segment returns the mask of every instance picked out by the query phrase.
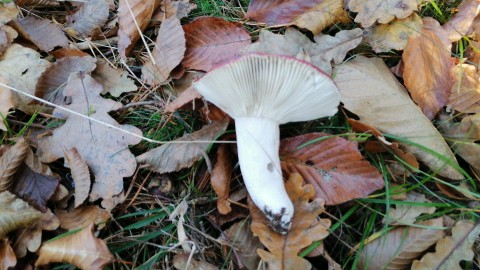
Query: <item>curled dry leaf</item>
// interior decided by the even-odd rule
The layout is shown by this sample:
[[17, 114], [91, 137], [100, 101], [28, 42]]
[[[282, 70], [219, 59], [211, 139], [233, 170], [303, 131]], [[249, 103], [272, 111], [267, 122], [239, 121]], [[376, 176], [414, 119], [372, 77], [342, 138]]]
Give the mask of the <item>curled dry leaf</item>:
[[[127, 146], [139, 143], [140, 139], [103, 125], [55, 108], [53, 115], [58, 118], [67, 120], [64, 124], [53, 131], [53, 135], [39, 138], [37, 153], [42, 161], [51, 162], [64, 156], [63, 149], [76, 148], [94, 174], [95, 178], [90, 195], [90, 202], [103, 198], [102, 204], [106, 209], [111, 209], [121, 200], [123, 187], [123, 177], [131, 176], [136, 168], [135, 158]], [[107, 112], [120, 108], [123, 104], [99, 96], [103, 89], [90, 75], [73, 73], [70, 77], [63, 93], [67, 97], [71, 97], [71, 103], [65, 107], [76, 112], [87, 115], [104, 123], [141, 135], [141, 131], [135, 127], [127, 125], [119, 125]]]
[[443, 218], [438, 218], [419, 223], [423, 228], [410, 226], [406, 227], [399, 227], [392, 230], [380, 237], [366, 244], [359, 254], [359, 269], [407, 269], [414, 260], [437, 241], [443, 237], [444, 233], [441, 229], [443, 225]]
[[102, 94], [110, 93], [113, 97], [119, 97], [122, 93], [136, 91], [137, 87], [132, 79], [128, 78], [128, 72], [120, 68], [114, 68], [110, 66], [107, 62], [100, 61], [92, 74], [92, 76], [96, 81], [102, 85], [103, 89]]
[[213, 265], [208, 263], [209, 262], [193, 259], [189, 259], [189, 254], [185, 253], [179, 253], [181, 254], [176, 254], [173, 259], [173, 265], [175, 269], [182, 270], [217, 270], [220, 269]]
[[68, 151], [64, 151], [65, 160], [69, 167], [71, 171], [72, 177], [74, 184], [75, 190], [74, 197], [75, 195], [74, 208], [76, 208], [82, 204], [88, 197], [90, 190], [91, 183], [90, 180], [90, 175], [88, 167], [84, 160], [81, 156], [75, 146]]
[[406, 47], [408, 39], [419, 36], [421, 32], [423, 22], [421, 18], [417, 13], [414, 13], [405, 19], [397, 19], [387, 24], [381, 24], [365, 29], [365, 40], [371, 45], [373, 50], [378, 53], [383, 52], [387, 52], [391, 50], [402, 50]]
[[29, 226], [41, 217], [42, 213], [30, 206], [24, 201], [18, 198], [13, 194], [7, 191], [2, 191], [4, 192], [0, 192], [0, 209], [3, 209], [0, 212], [0, 239], [4, 238], [8, 233], [18, 228]]
[[458, 8], [458, 12], [447, 22], [441, 27], [446, 31], [450, 41], [454, 42], [459, 40], [471, 29], [473, 22], [475, 18], [479, 14], [480, 8], [480, 0], [463, 0]]
[[[388, 213], [384, 219], [383, 222], [390, 225], [410, 225], [415, 223], [417, 217], [425, 213], [431, 214], [437, 211], [435, 207], [411, 204], [397, 204], [394, 208], [390, 208]], [[420, 194], [415, 192], [411, 192], [407, 194], [407, 198], [403, 201], [415, 203], [430, 203], [429, 199], [426, 199], [424, 194]]]
[[219, 135], [225, 131], [228, 124], [227, 120], [216, 122], [212, 125], [206, 126], [199, 130], [193, 133], [185, 135], [175, 141], [186, 141], [183, 143], [168, 143], [153, 149], [137, 157], [137, 162], [146, 164], [148, 169], [160, 173], [166, 173], [181, 170], [179, 169], [190, 167], [193, 163], [206, 156], [206, 151], [210, 144], [211, 143], [199, 142], [195, 141], [212, 141]]
[[94, 31], [99, 30], [104, 25], [108, 18], [109, 14], [109, 5], [108, 1], [102, 0], [88, 0], [90, 1], [83, 2], [76, 12], [71, 15], [67, 16], [67, 20], [69, 24], [66, 29], [67, 32], [73, 35], [81, 37], [87, 37], [92, 35]]
[[60, 227], [67, 230], [72, 230], [82, 228], [87, 226], [92, 223], [99, 226], [98, 228], [99, 230], [105, 226], [106, 221], [108, 221], [110, 217], [109, 212], [103, 209], [96, 205], [89, 205], [87, 206], [81, 206], [71, 211], [61, 210], [56, 210], [55, 213], [60, 221]]
[[142, 79], [151, 85], [157, 84], [161, 84], [167, 81], [170, 76], [171, 71], [181, 62], [184, 56], [186, 48], [186, 43], [185, 34], [179, 19], [174, 15], [163, 20], [158, 33], [153, 52], [154, 64], [149, 58], [142, 68]]
[[9, 148], [0, 157], [0, 192], [4, 191], [9, 190], [12, 185], [14, 180], [13, 177], [23, 163], [26, 158], [28, 153], [29, 147], [23, 138], [22, 138], [17, 141], [15, 145]]
[[18, 6], [23, 6], [39, 8], [50, 7], [59, 6], [60, 4], [61, 3], [57, 0], [15, 0], [15, 4], [20, 5]]
[[447, 105], [454, 110], [465, 113], [476, 113], [480, 112], [480, 76], [477, 71], [477, 67], [473, 65], [467, 64], [460, 64], [453, 67], [454, 77], [454, 83], [451, 89], [451, 95], [449, 96]]
[[[463, 175], [454, 168], [458, 165], [453, 153], [441, 135], [431, 122], [413, 102], [407, 94], [405, 89], [398, 81], [380, 58], [367, 58], [360, 56], [351, 61], [336, 67], [336, 75], [334, 79], [340, 91], [341, 100], [346, 108], [360, 117], [361, 121], [375, 127], [382, 132], [398, 136], [403, 140], [398, 143], [440, 175], [453, 179], [463, 179]], [[415, 144], [432, 150], [445, 158], [448, 162], [431, 153], [419, 148]]]
[[[5, 125], [4, 121], [6, 118], [10, 109], [14, 107], [14, 98], [13, 94], [10, 89], [7, 88], [1, 85], [0, 86], [0, 130], [1, 130], [7, 131], [7, 127]], [[1, 77], [0, 78], [0, 83], [5, 84], [7, 83], [7, 81]], [[0, 175], [2, 174], [1, 172]], [[1, 184], [1, 179], [0, 182]], [[1, 187], [0, 190], [1, 192]]]
[[198, 18], [183, 26], [185, 32], [186, 46], [185, 56], [182, 63], [185, 67], [198, 70], [208, 71], [216, 64], [232, 57], [235, 56], [240, 49], [250, 44], [251, 40], [249, 33], [239, 24], [226, 21], [224, 19], [211, 17], [198, 17]]
[[446, 269], [453, 270], [461, 270], [460, 261], [471, 261], [474, 256], [472, 249], [473, 244], [477, 240], [480, 233], [480, 227], [478, 222], [474, 223], [468, 220], [463, 220], [456, 223], [452, 230], [452, 235], [444, 237], [437, 242], [434, 253], [428, 253], [422, 257], [421, 261], [415, 260], [412, 265], [412, 270]]
[[49, 52], [58, 46], [63, 47], [67, 46], [69, 42], [64, 33], [59, 25], [55, 24], [50, 20], [46, 19], [37, 19], [31, 16], [26, 16], [26, 17], [18, 19], [14, 21], [14, 25], [16, 29], [22, 36], [33, 43], [41, 50], [45, 52]]
[[[313, 186], [315, 190], [317, 198], [322, 198], [327, 205], [336, 205], [357, 198], [364, 197], [376, 190], [380, 189], [384, 187], [384, 181], [382, 176], [377, 169], [364, 160], [357, 148], [357, 144], [339, 137], [334, 137], [328, 138], [329, 134], [321, 133], [312, 133], [285, 139], [281, 140], [280, 153], [282, 170], [287, 174], [300, 173], [305, 181]], [[301, 146], [308, 144], [308, 146]]]
[[264, 247], [261, 243], [258, 238], [254, 236], [250, 229], [246, 220], [243, 220], [235, 223], [224, 232], [226, 236], [230, 241], [232, 246], [235, 250], [235, 254], [237, 254], [241, 264], [247, 269], [257, 269], [260, 261], [260, 258], [256, 251], [258, 249], [263, 249]]
[[403, 19], [411, 15], [415, 11], [417, 11], [419, 6], [425, 0], [371, 0], [367, 1], [351, 0], [348, 3], [348, 8], [352, 11], [358, 13], [355, 18], [355, 22], [359, 23], [364, 27], [369, 27], [377, 21], [380, 23], [385, 24], [391, 21], [395, 18]]
[[44, 243], [39, 251], [39, 257], [34, 265], [38, 266], [58, 262], [66, 262], [83, 269], [93, 269], [91, 270], [101, 269], [114, 260], [104, 240], [95, 237], [92, 232], [93, 228], [93, 224], [90, 224], [79, 232], [62, 237], [55, 240]]
[[213, 189], [218, 196], [217, 201], [217, 207], [218, 211], [222, 214], [228, 214], [232, 210], [230, 206], [230, 202], [228, 201], [230, 189], [231, 177], [233, 166], [230, 151], [228, 151], [228, 146], [225, 144], [221, 144], [217, 152], [216, 162], [211, 173], [211, 184]]
[[423, 18], [423, 28], [420, 35], [409, 39], [402, 55], [403, 65], [403, 75], [404, 83], [411, 95], [413, 100], [417, 103], [429, 120], [433, 119], [440, 109], [447, 103], [453, 83], [453, 79], [451, 71], [453, 64], [451, 57], [451, 42], [447, 37], [446, 33], [437, 21], [431, 18]]
[[250, 200], [249, 205], [252, 216], [251, 230], [269, 250], [257, 249], [258, 254], [268, 265], [269, 269], [279, 269], [283, 270], [292, 269], [311, 269], [311, 264], [305, 259], [298, 256], [300, 251], [315, 241], [321, 240], [328, 236], [328, 230], [331, 224], [330, 219], [318, 219], [318, 215], [324, 211], [323, 202], [321, 199], [315, 198], [315, 191], [312, 185], [302, 186], [303, 180], [299, 174], [294, 173], [290, 175], [289, 179], [286, 183], [286, 189], [288, 194], [294, 205], [295, 211], [291, 227], [287, 234], [283, 235], [275, 232], [268, 227], [268, 223], [266, 219]]
[[0, 258], [2, 258], [2, 260], [0, 260], [0, 269], [4, 270], [12, 268], [16, 265], [17, 261], [17, 259], [8, 239], [0, 239]]

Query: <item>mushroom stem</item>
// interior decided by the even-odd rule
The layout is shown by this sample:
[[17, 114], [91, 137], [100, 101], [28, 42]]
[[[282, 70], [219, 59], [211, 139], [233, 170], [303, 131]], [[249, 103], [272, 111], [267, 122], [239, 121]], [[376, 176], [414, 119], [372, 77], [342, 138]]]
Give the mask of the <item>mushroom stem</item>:
[[256, 117], [237, 117], [235, 120], [237, 139], [238, 154], [241, 171], [247, 189], [253, 201], [266, 216], [275, 230], [281, 233], [286, 233], [290, 227], [294, 211], [293, 205], [285, 189], [280, 163], [279, 154], [279, 123], [271, 119]]

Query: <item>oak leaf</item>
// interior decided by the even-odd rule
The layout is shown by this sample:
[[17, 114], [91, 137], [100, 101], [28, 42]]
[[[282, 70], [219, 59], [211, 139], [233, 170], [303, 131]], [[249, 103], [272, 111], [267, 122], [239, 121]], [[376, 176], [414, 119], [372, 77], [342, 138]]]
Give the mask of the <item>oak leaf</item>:
[[[413, 102], [408, 95], [405, 89], [399, 82], [380, 58], [369, 58], [358, 56], [353, 60], [336, 67], [336, 75], [334, 79], [340, 91], [341, 100], [346, 108], [360, 117], [361, 121], [373, 126], [382, 132], [394, 135], [400, 138], [399, 144], [440, 175], [453, 179], [463, 179], [463, 175], [454, 168], [458, 166], [454, 155], [441, 135], [431, 122]], [[417, 146], [417, 145], [427, 148], [443, 156], [445, 160]]]
[[96, 81], [102, 85], [103, 89], [101, 94], [105, 94], [109, 93], [115, 97], [119, 97], [122, 93], [136, 91], [137, 87], [132, 79], [128, 78], [128, 72], [120, 68], [111, 67], [108, 63], [103, 61], [99, 61], [95, 69], [92, 74], [92, 76]]
[[66, 262], [83, 269], [93, 269], [91, 270], [101, 269], [114, 260], [104, 240], [95, 237], [92, 232], [93, 224], [90, 224], [79, 232], [72, 234], [44, 243], [39, 250], [39, 257], [34, 265], [38, 266], [58, 262]]
[[88, 167], [84, 160], [81, 156], [76, 148], [72, 148], [69, 150], [64, 152], [65, 161], [70, 169], [72, 178], [74, 183], [75, 193], [74, 192], [75, 199], [74, 204], [74, 208], [76, 208], [82, 204], [88, 197], [90, 190], [91, 184], [90, 179], [90, 175]]
[[227, 145], [223, 144], [219, 148], [217, 152], [217, 157], [211, 173], [211, 185], [214, 191], [217, 195], [217, 208], [220, 214], [228, 214], [232, 210], [230, 206], [230, 202], [228, 201], [230, 189], [231, 176], [233, 169], [232, 158], [231, 160], [230, 152]]
[[281, 140], [280, 153], [282, 170], [288, 175], [294, 173], [299, 173], [307, 183], [311, 184], [315, 190], [317, 198], [325, 200], [325, 205], [336, 205], [357, 198], [364, 197], [376, 190], [380, 189], [384, 187], [384, 181], [382, 176], [377, 169], [364, 160], [358, 149], [356, 144], [340, 137], [328, 137], [332, 135], [321, 133], [311, 133], [303, 135], [289, 138]]
[[77, 229], [88, 226], [89, 224], [93, 224], [98, 225], [99, 230], [104, 227], [110, 216], [109, 212], [96, 205], [91, 205], [85, 206], [85, 205], [74, 209], [70, 211], [64, 210], [56, 210], [55, 213], [60, 221], [60, 227], [67, 230], [72, 230]]
[[268, 251], [261, 249], [257, 249], [257, 252], [260, 256], [268, 265], [269, 269], [278, 269], [282, 270], [291, 269], [311, 269], [311, 264], [305, 259], [298, 256], [300, 251], [315, 241], [321, 240], [328, 236], [328, 230], [331, 224], [330, 219], [318, 219], [318, 215], [324, 211], [323, 202], [320, 198], [315, 198], [315, 191], [312, 185], [308, 184], [302, 187], [303, 179], [299, 174], [291, 174], [289, 179], [286, 183], [286, 190], [294, 206], [295, 212], [292, 220], [292, 224], [287, 234], [283, 235], [275, 232], [269, 228], [267, 220], [254, 205], [250, 201], [249, 206], [252, 216], [251, 230], [260, 240], [266, 247]]
[[20, 199], [13, 194], [8, 191], [0, 192], [0, 207], [3, 211], [0, 211], [0, 239], [4, 238], [8, 233], [18, 228], [25, 227], [30, 225], [40, 218], [41, 218], [42, 214], [41, 212], [28, 205], [28, 203]]
[[417, 217], [425, 213], [432, 214], [435, 212], [436, 208], [431, 206], [416, 205], [415, 203], [423, 204], [431, 202], [427, 199], [426, 199], [424, 194], [420, 194], [415, 192], [411, 192], [406, 194], [407, 198], [403, 201], [407, 202], [411, 202], [414, 204], [397, 204], [394, 208], [390, 208], [383, 221], [385, 223], [391, 225], [410, 225], [415, 223]]
[[[67, 120], [64, 124], [53, 131], [53, 135], [40, 138], [38, 144], [38, 155], [43, 162], [51, 162], [65, 156], [63, 150], [75, 147], [88, 165], [95, 177], [90, 196], [90, 202], [103, 198], [102, 204], [106, 209], [111, 209], [121, 200], [123, 187], [123, 177], [131, 176], [136, 168], [135, 158], [127, 146], [139, 143], [140, 139], [113, 129], [107, 126], [55, 108], [53, 115], [58, 118]], [[120, 108], [122, 104], [118, 102], [100, 97], [100, 94], [103, 90], [100, 84], [91, 77], [83, 73], [74, 73], [70, 77], [63, 92], [64, 96], [71, 98], [71, 103], [63, 107], [85, 115], [107, 124], [141, 135], [141, 131], [135, 127], [127, 125], [119, 125], [107, 112]]]
[[13, 250], [8, 240], [6, 239], [0, 239], [0, 258], [2, 258], [2, 260], [0, 260], [0, 269], [4, 270], [12, 268], [17, 264], [17, 259]]
[[458, 12], [447, 22], [441, 27], [446, 31], [450, 41], [454, 42], [460, 40], [463, 36], [467, 34], [471, 28], [474, 20], [478, 15], [480, 11], [480, 0], [463, 0], [458, 7]]
[[23, 138], [20, 138], [14, 146], [8, 148], [0, 157], [0, 192], [7, 190], [9, 190], [12, 185], [14, 180], [13, 178], [14, 174], [18, 171], [21, 166], [26, 158], [28, 153], [29, 147]]
[[417, 11], [419, 6], [425, 0], [371, 0], [367, 1], [351, 0], [348, 3], [348, 8], [352, 11], [358, 13], [355, 18], [355, 22], [359, 23], [364, 27], [368, 27], [377, 22], [384, 24], [390, 22], [395, 18], [402, 19], [408, 17], [415, 11]]
[[67, 16], [68, 27], [66, 27], [66, 31], [71, 34], [84, 38], [92, 35], [94, 31], [99, 30], [105, 23], [108, 19], [109, 13], [109, 5], [108, 1], [102, 0], [88, 0], [90, 1], [83, 2], [76, 12], [71, 15]]
[[185, 32], [186, 44], [185, 56], [182, 63], [185, 67], [198, 70], [208, 71], [216, 64], [237, 55], [238, 51], [252, 42], [249, 33], [238, 23], [228, 22], [221, 18], [209, 17], [199, 17], [191, 22], [183, 26]]
[[68, 45], [69, 41], [66, 37], [60, 26], [47, 19], [37, 19], [31, 16], [26, 16], [26, 17], [15, 20], [14, 23], [16, 29], [23, 37], [32, 42], [41, 50], [45, 52], [48, 52], [52, 50], [57, 46], [64, 47]]
[[447, 105], [454, 110], [465, 113], [476, 113], [480, 112], [480, 74], [478, 74], [476, 66], [468, 64], [458, 64], [453, 68], [454, 78], [454, 83], [451, 89], [451, 93], [448, 99]]
[[225, 236], [226, 236], [234, 249], [239, 258], [241, 264], [247, 269], [257, 269], [260, 261], [260, 257], [255, 250], [264, 248], [258, 238], [254, 236], [252, 232], [249, 228], [248, 224], [245, 219], [235, 223], [230, 227], [224, 231]]
[[478, 222], [474, 223], [468, 220], [463, 220], [457, 222], [453, 228], [451, 236], [446, 236], [437, 242], [434, 253], [428, 253], [422, 257], [421, 261], [415, 260], [412, 265], [412, 270], [444, 269], [453, 270], [462, 269], [460, 266], [460, 261], [464, 260], [469, 261], [473, 259], [474, 255], [472, 248], [473, 244], [477, 240], [480, 233], [480, 227]]

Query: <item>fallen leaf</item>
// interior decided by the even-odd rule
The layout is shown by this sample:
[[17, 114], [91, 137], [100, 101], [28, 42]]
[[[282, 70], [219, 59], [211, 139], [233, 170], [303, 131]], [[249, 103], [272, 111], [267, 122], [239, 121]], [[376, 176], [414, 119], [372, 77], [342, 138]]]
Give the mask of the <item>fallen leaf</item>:
[[233, 225], [224, 231], [225, 236], [227, 237], [239, 258], [241, 264], [247, 269], [257, 269], [260, 261], [260, 258], [256, 251], [258, 249], [262, 249], [264, 248], [258, 238], [254, 236], [250, 229], [246, 220], [242, 220], [233, 224]]
[[446, 31], [450, 41], [454, 42], [459, 40], [470, 30], [473, 23], [475, 16], [476, 18], [480, 11], [480, 0], [463, 0], [458, 7], [458, 12], [447, 22], [441, 27]]
[[282, 25], [290, 23], [291, 21], [317, 6], [325, 1], [322, 0], [304, 1], [284, 0], [252, 0], [249, 4], [247, 12], [245, 15], [245, 17], [253, 19], [259, 22], [265, 23], [271, 26], [276, 25]]
[[148, 25], [155, 9], [160, 5], [161, 1], [159, 0], [146, 1], [142, 0], [120, 0], [118, 10], [118, 23], [119, 27], [118, 32], [118, 53], [124, 59], [135, 45], [143, 31]]
[[260, 256], [268, 265], [268, 269], [311, 269], [311, 264], [305, 259], [298, 256], [300, 251], [315, 241], [321, 240], [328, 236], [328, 230], [331, 224], [330, 219], [319, 219], [318, 217], [324, 210], [323, 201], [315, 196], [315, 191], [312, 185], [309, 184], [302, 187], [303, 179], [299, 174], [291, 174], [286, 184], [286, 190], [294, 206], [295, 211], [291, 227], [287, 234], [280, 234], [273, 231], [268, 225], [266, 219], [250, 200], [249, 205], [252, 216], [252, 220], [251, 229], [255, 236], [258, 236], [262, 243], [269, 250], [257, 249], [257, 252]]
[[383, 24], [375, 25], [364, 30], [365, 41], [369, 43], [374, 51], [378, 53], [383, 52], [388, 52], [392, 50], [402, 50], [406, 47], [408, 39], [419, 36], [421, 33], [423, 23], [421, 17], [416, 13], [414, 13], [405, 19], [397, 19], [387, 24]]
[[179, 253], [181, 254], [176, 254], [173, 259], [173, 265], [175, 269], [182, 270], [218, 270], [217, 266], [212, 265], [205, 261], [201, 261], [194, 259], [190, 259], [189, 261], [189, 254], [183, 253]]
[[453, 78], [451, 72], [453, 65], [451, 58], [451, 43], [443, 29], [437, 21], [431, 18], [423, 18], [423, 28], [420, 36], [409, 39], [402, 55], [402, 59], [404, 66], [404, 70], [403, 75], [404, 83], [411, 95], [413, 100], [417, 103], [429, 120], [433, 119], [440, 109], [447, 103], [453, 83]]
[[197, 8], [197, 5], [193, 3], [190, 3], [190, 0], [163, 0], [160, 7], [157, 11], [152, 17], [152, 21], [162, 21], [166, 18], [174, 16], [180, 19], [186, 18], [191, 11]]
[[96, 81], [102, 85], [103, 89], [101, 94], [105, 94], [109, 93], [115, 97], [119, 97], [122, 93], [136, 91], [137, 87], [132, 79], [128, 78], [128, 72], [120, 68], [114, 68], [104, 61], [100, 61], [93, 72], [92, 76]]
[[41, 50], [45, 52], [49, 52], [58, 46], [60, 47], [64, 47], [68, 45], [69, 41], [66, 37], [60, 26], [47, 19], [37, 19], [31, 16], [25, 16], [27, 17], [15, 19], [14, 23], [16, 30], [25, 38], [33, 43]]
[[146, 164], [147, 168], [158, 173], [166, 173], [176, 171], [185, 168], [190, 167], [193, 163], [206, 156], [206, 151], [210, 144], [211, 143], [199, 142], [195, 141], [212, 141], [219, 135], [225, 131], [229, 121], [221, 121], [204, 127], [197, 131], [183, 136], [176, 140], [181, 142], [168, 143], [153, 149], [137, 157], [137, 162], [139, 163]]
[[480, 112], [480, 76], [477, 72], [476, 66], [468, 64], [460, 64], [453, 67], [454, 77], [455, 81], [451, 89], [451, 94], [448, 99], [447, 105], [454, 110], [465, 113], [476, 113]]
[[15, 253], [18, 258], [23, 258], [27, 253], [27, 249], [31, 252], [36, 252], [40, 246], [42, 242], [42, 230], [51, 231], [57, 229], [59, 225], [59, 221], [57, 217], [52, 213], [50, 209], [47, 209], [47, 212], [43, 213], [41, 218], [31, 225], [21, 230], [17, 231], [17, 239], [14, 246]]
[[142, 68], [142, 79], [151, 85], [161, 84], [167, 81], [170, 76], [171, 71], [180, 64], [184, 56], [186, 48], [186, 43], [185, 34], [179, 19], [174, 16], [164, 19], [159, 30], [155, 44], [155, 47], [152, 53], [155, 63], [153, 63], [149, 58]]
[[[65, 123], [54, 130], [52, 136], [39, 138], [37, 154], [43, 162], [52, 162], [64, 156], [63, 150], [75, 147], [88, 165], [95, 177], [90, 196], [90, 202], [103, 198], [102, 205], [108, 209], [112, 209], [123, 195], [123, 177], [131, 176], [136, 168], [135, 158], [128, 148], [129, 145], [133, 145], [140, 142], [139, 138], [119, 132], [106, 126], [55, 108], [53, 115], [60, 119], [66, 119]], [[135, 127], [128, 125], [119, 125], [107, 112], [120, 108], [122, 104], [112, 100], [102, 98], [99, 94], [104, 90], [90, 75], [73, 73], [70, 77], [62, 95], [71, 98], [71, 103], [63, 107], [79, 113], [87, 115], [106, 124], [115, 126], [136, 134], [141, 135], [141, 131]]]
[[0, 156], [0, 192], [4, 191], [9, 190], [15, 180], [14, 180], [13, 176], [18, 170], [21, 166], [26, 158], [28, 153], [29, 147], [23, 138], [21, 138], [16, 142], [14, 146], [8, 148], [4, 154]]
[[402, 19], [408, 17], [415, 11], [417, 11], [419, 6], [425, 0], [372, 0], [368, 1], [350, 0], [348, 3], [348, 8], [353, 12], [358, 13], [355, 18], [355, 22], [360, 23], [364, 28], [369, 27], [376, 22], [383, 24], [389, 23], [391, 21], [395, 18]]
[[34, 7], [36, 8], [53, 7], [61, 5], [59, 4], [61, 3], [57, 0], [15, 0], [15, 4], [16, 4], [20, 6]]
[[213, 167], [211, 174], [211, 185], [214, 191], [217, 195], [217, 207], [218, 211], [222, 214], [228, 214], [232, 210], [230, 206], [230, 202], [228, 201], [230, 190], [231, 177], [233, 169], [232, 159], [228, 150], [228, 146], [225, 144], [221, 144], [217, 152], [216, 162]]
[[438, 218], [419, 223], [423, 228], [410, 226], [406, 227], [398, 227], [392, 230], [378, 238], [366, 244], [360, 252], [359, 257], [359, 269], [407, 269], [415, 259], [436, 242], [443, 237], [444, 233], [441, 229], [443, 225], [443, 218]]
[[221, 18], [209, 17], [199, 17], [191, 22], [183, 26], [185, 32], [186, 44], [185, 56], [182, 63], [186, 68], [207, 71], [211, 69], [215, 64], [226, 60], [236, 55], [240, 49], [250, 44], [251, 40], [249, 33], [243, 28], [241, 24], [229, 22]]
[[430, 252], [423, 256], [421, 260], [414, 260], [412, 266], [411, 270], [419, 270], [440, 269], [459, 270], [463, 268], [460, 265], [460, 261], [470, 261], [475, 257], [472, 248], [473, 244], [477, 240], [480, 233], [480, 228], [479, 224], [468, 220], [461, 220], [456, 223], [452, 230], [452, 236], [446, 236], [437, 242], [434, 253]]
[[0, 25], [0, 54], [2, 54], [5, 50], [9, 46], [11, 45], [14, 39], [18, 37], [18, 33], [11, 27], [7, 25]]
[[18, 228], [25, 227], [29, 226], [41, 217], [42, 213], [30, 206], [24, 201], [18, 198], [13, 194], [8, 191], [0, 192], [0, 207], [3, 211], [0, 211], [0, 239], [4, 238], [8, 233]]
[[[5, 121], [7, 116], [10, 109], [14, 107], [14, 98], [13, 94], [10, 89], [7, 88], [1, 85], [0, 86], [0, 130], [8, 131], [7, 130], [7, 128], [4, 122]], [[5, 84], [7, 83], [6, 80], [1, 77], [0, 78], [0, 83]]]
[[[412, 204], [396, 204], [395, 208], [390, 208], [383, 221], [385, 223], [391, 225], [410, 225], [415, 223], [417, 217], [421, 215], [426, 213], [431, 214], [435, 212], [437, 208], [430, 206], [424, 206]], [[418, 203], [430, 203], [429, 199], [426, 199], [424, 194], [421, 194], [414, 192], [407, 193], [407, 198], [403, 201], [407, 202]]]
[[68, 48], [60, 48], [50, 52], [50, 53], [56, 60], [68, 57], [80, 57], [89, 56], [89, 54], [78, 49], [74, 48], [70, 48], [66, 47]]
[[200, 99], [203, 97], [202, 96], [195, 88], [190, 86], [189, 88], [188, 88], [179, 95], [176, 99], [165, 106], [165, 112], [168, 113], [172, 113], [174, 112], [188, 103], [192, 102], [196, 99]]
[[[463, 175], [453, 167], [458, 165], [454, 156], [446, 142], [438, 131], [409, 97], [405, 89], [398, 81], [380, 58], [369, 58], [358, 56], [353, 60], [336, 67], [336, 75], [334, 79], [340, 91], [341, 99], [345, 108], [359, 116], [361, 121], [373, 126], [382, 132], [396, 136], [402, 139], [399, 144], [440, 175], [453, 179], [463, 179]], [[418, 147], [418, 145], [434, 151], [445, 158], [448, 162], [429, 152]]]
[[75, 192], [74, 194], [75, 198], [74, 204], [74, 208], [76, 208], [82, 204], [88, 197], [90, 190], [91, 184], [90, 179], [90, 175], [88, 167], [84, 160], [81, 156], [76, 148], [72, 148], [64, 153], [65, 160], [69, 167], [71, 171], [71, 176], [73, 180], [74, 184]]
[[12, 268], [17, 264], [17, 259], [12, 248], [9, 243], [8, 239], [0, 239], [0, 258], [2, 258], [2, 260], [0, 260], [0, 269], [4, 270]]
[[[384, 187], [384, 181], [382, 176], [375, 167], [371, 166], [368, 161], [364, 160], [357, 148], [357, 144], [342, 138], [334, 136], [329, 138], [331, 135], [323, 133], [312, 133], [289, 138], [281, 140], [280, 153], [282, 170], [288, 175], [294, 173], [300, 173], [305, 181], [313, 186], [315, 190], [317, 198], [322, 198], [326, 205], [336, 205], [357, 198], [365, 197], [374, 191]], [[301, 147], [306, 144], [309, 146]]]
[[84, 205], [70, 211], [57, 209], [55, 212], [56, 215], [60, 221], [60, 227], [67, 230], [73, 230], [85, 227], [92, 223], [99, 226], [98, 227], [99, 230], [104, 227], [106, 223], [110, 218], [110, 214], [105, 210], [96, 205]]
[[3, 25], [16, 18], [19, 13], [19, 11], [15, 4], [16, 3], [11, 2], [9, 3], [2, 3], [2, 7], [0, 10], [0, 25]]
[[39, 250], [39, 256], [35, 264], [37, 266], [58, 262], [66, 262], [83, 269], [101, 269], [114, 260], [114, 258], [110, 252], [104, 240], [95, 237], [92, 232], [93, 224], [90, 224], [79, 232], [72, 234], [44, 243]]
[[94, 31], [99, 30], [105, 24], [108, 19], [109, 13], [109, 5], [108, 1], [102, 0], [88, 0], [90, 1], [83, 2], [76, 12], [66, 17], [68, 23], [69, 23], [65, 30], [70, 34], [84, 38], [92, 35]]
[[177, 232], [178, 244], [183, 248], [184, 252], [188, 253], [192, 253], [193, 251], [188, 240], [189, 240], [184, 227], [185, 217], [186, 212], [187, 214], [188, 208], [188, 204], [185, 198], [180, 202], [182, 203], [178, 204], [169, 216], [169, 220], [174, 222], [175, 224], [176, 222]]
[[[343, 23], [350, 22], [350, 18], [344, 8], [344, 0], [323, 0], [315, 6], [310, 9], [292, 20], [291, 23], [293, 25], [310, 30], [314, 35], [319, 33], [328, 27], [335, 24], [339, 23]], [[298, 1], [295, 1], [297, 5], [298, 5]]]

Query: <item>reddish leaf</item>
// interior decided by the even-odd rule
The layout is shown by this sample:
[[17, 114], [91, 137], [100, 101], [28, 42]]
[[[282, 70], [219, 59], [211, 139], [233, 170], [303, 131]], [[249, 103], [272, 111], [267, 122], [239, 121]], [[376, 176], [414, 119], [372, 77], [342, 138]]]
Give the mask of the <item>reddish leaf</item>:
[[236, 55], [238, 50], [251, 43], [251, 39], [249, 34], [240, 24], [236, 23], [228, 22], [220, 18], [206, 17], [199, 17], [190, 23], [183, 26], [185, 33], [187, 49], [186, 47], [185, 57], [182, 63], [187, 68], [208, 71], [213, 65]]
[[[315, 142], [314, 140], [331, 135], [323, 133], [312, 133], [304, 135], [290, 138], [282, 140], [280, 148], [280, 154], [282, 162], [282, 169], [287, 175], [296, 172], [300, 173], [306, 182], [312, 184], [315, 189], [317, 197], [324, 199], [326, 205], [336, 205], [357, 198], [366, 196], [374, 191], [384, 187], [384, 182], [382, 176], [377, 169], [364, 160], [357, 148], [357, 144], [339, 137], [326, 138]], [[299, 147], [307, 143], [310, 145], [303, 147]]]
[[300, 1], [290, 0], [252, 0], [249, 5], [248, 10], [245, 16], [248, 18], [271, 25], [287, 24], [297, 17], [303, 14], [310, 9], [314, 7], [325, 0]]
[[16, 29], [18, 30], [23, 37], [33, 42], [39, 49], [43, 51], [48, 52], [52, 50], [58, 46], [62, 47], [67, 46], [69, 42], [62, 30], [60, 26], [47, 19], [37, 19], [28, 15], [27, 17], [17, 19], [15, 22]]
[[219, 148], [217, 152], [217, 158], [211, 174], [211, 185], [218, 197], [217, 202], [217, 208], [221, 214], [228, 214], [232, 210], [230, 206], [230, 202], [228, 200], [230, 190], [231, 176], [233, 168], [232, 161], [228, 149], [227, 145], [223, 144]]

